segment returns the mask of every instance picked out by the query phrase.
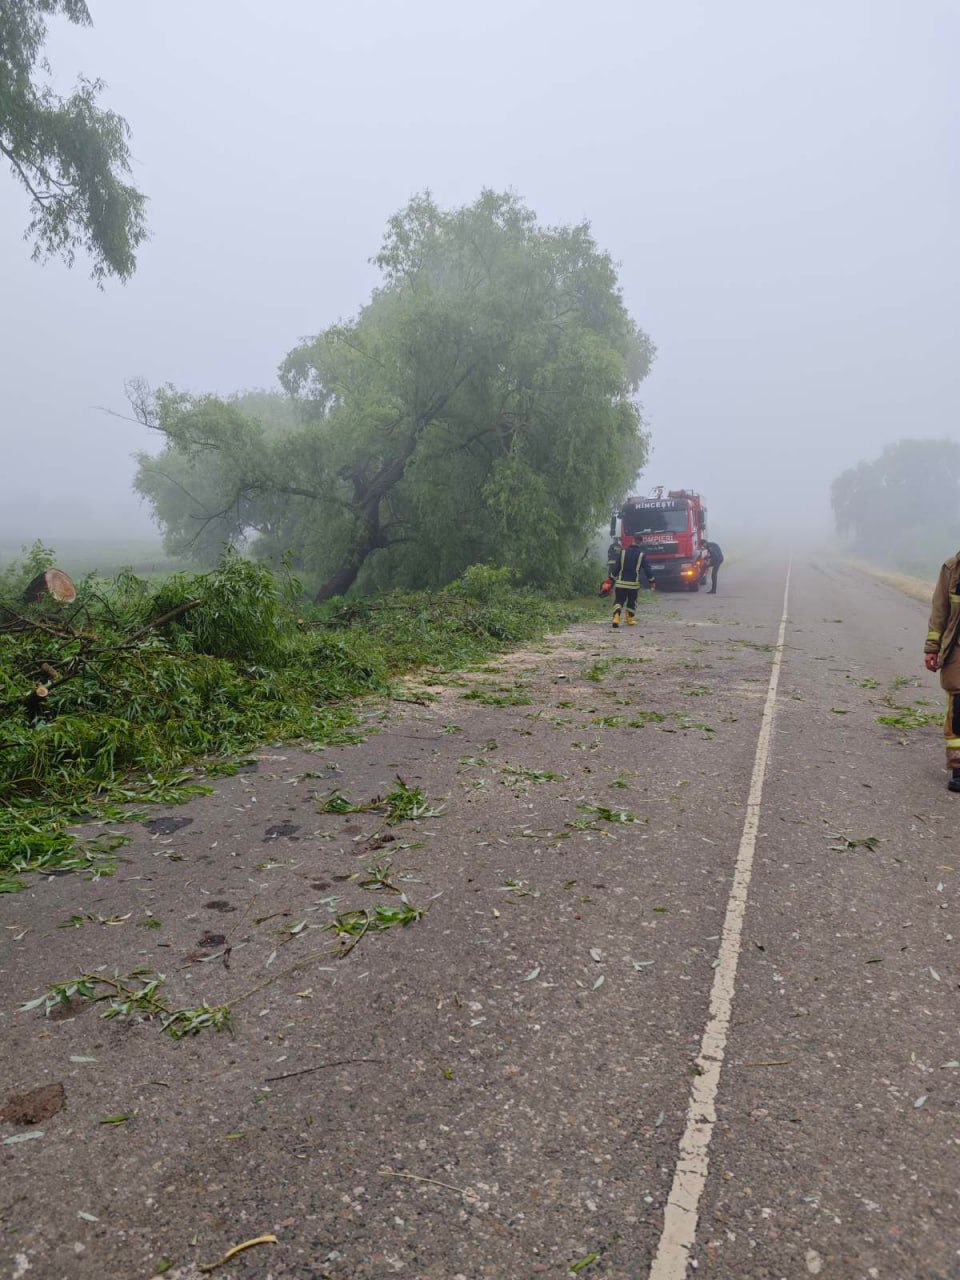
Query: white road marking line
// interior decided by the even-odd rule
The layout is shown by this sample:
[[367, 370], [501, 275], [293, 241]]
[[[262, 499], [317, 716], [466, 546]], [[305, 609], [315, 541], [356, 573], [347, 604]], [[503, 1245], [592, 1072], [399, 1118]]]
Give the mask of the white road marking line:
[[677, 1166], [665, 1209], [663, 1230], [648, 1280], [685, 1280], [697, 1229], [699, 1204], [708, 1173], [710, 1144], [716, 1116], [715, 1106], [732, 1013], [736, 976], [760, 816], [763, 786], [768, 760], [786, 626], [791, 568], [788, 564], [779, 631], [760, 728], [745, 817], [710, 998], [709, 1017], [702, 1038], [697, 1064], [700, 1073], [692, 1084], [685, 1131], [681, 1139]]

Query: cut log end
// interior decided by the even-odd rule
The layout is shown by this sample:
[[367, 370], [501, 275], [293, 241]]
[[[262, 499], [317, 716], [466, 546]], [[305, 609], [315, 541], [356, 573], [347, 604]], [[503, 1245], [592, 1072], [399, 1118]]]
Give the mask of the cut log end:
[[59, 603], [64, 604], [72, 603], [76, 597], [76, 589], [69, 575], [57, 568], [51, 567], [34, 578], [23, 593], [23, 598], [25, 602], [36, 603], [48, 596]]

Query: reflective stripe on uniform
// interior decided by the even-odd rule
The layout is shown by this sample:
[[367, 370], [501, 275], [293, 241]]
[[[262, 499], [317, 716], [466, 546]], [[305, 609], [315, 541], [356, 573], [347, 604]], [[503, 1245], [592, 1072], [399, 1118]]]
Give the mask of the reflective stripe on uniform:
[[947, 749], [960, 749], [960, 738], [945, 738], [945, 745]]
[[618, 572], [615, 586], [630, 590], [638, 589], [640, 585], [640, 578], [644, 556], [643, 552], [641, 551], [638, 558], [636, 568], [636, 580], [627, 580], [621, 576], [625, 567], [626, 555], [627, 549], [625, 548], [621, 550], [618, 568]]
[[931, 642], [940, 641], [942, 633], [937, 631], [929, 630], [927, 636], [927, 640]]
[[960, 604], [960, 594], [950, 593], [949, 598], [951, 604], [953, 605]]

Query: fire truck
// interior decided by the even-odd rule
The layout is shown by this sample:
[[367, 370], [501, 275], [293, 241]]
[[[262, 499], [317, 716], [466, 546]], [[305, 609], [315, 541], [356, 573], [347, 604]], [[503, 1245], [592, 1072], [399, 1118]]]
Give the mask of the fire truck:
[[646, 561], [657, 582], [657, 589], [698, 591], [710, 567], [709, 554], [705, 545], [707, 537], [707, 513], [702, 496], [689, 490], [670, 490], [664, 497], [662, 487], [655, 489], [652, 497], [630, 496], [611, 520], [610, 537], [620, 537], [624, 545], [639, 543], [644, 551]]

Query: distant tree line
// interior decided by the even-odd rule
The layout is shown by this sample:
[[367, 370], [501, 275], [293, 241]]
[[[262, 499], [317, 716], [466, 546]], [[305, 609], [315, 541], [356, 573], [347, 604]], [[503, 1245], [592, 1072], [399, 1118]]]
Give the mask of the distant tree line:
[[902, 440], [885, 448], [877, 459], [862, 462], [838, 475], [831, 485], [831, 501], [837, 533], [857, 549], [878, 559], [913, 572], [929, 574], [943, 558], [959, 549], [960, 540], [960, 444], [949, 440]]
[[165, 438], [159, 455], [141, 454], [135, 487], [150, 502], [169, 551], [209, 561], [231, 544], [272, 562], [286, 556], [318, 584], [318, 600], [360, 587], [441, 585], [477, 562], [514, 566], [527, 581], [562, 582], [645, 462], [648, 441], [634, 396], [653, 359], [654, 346], [626, 312], [612, 260], [598, 248], [587, 225], [545, 228], [515, 195], [486, 191], [470, 206], [442, 211], [428, 194], [418, 196], [390, 221], [376, 262], [383, 281], [354, 320], [333, 325], [291, 351], [279, 367], [280, 390], [222, 397], [133, 387], [136, 415]]

